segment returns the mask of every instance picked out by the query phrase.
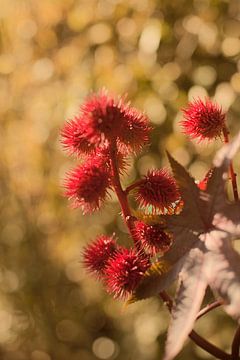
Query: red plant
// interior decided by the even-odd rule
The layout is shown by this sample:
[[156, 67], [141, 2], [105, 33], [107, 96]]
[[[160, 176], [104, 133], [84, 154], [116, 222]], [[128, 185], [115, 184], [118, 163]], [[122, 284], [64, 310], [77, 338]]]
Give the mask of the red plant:
[[137, 110], [125, 103], [123, 98], [116, 98], [108, 94], [107, 90], [102, 90], [97, 94], [93, 94], [87, 98], [81, 107], [79, 114], [65, 125], [62, 131], [62, 142], [65, 148], [72, 153], [80, 154], [88, 152], [100, 145], [105, 145], [112, 142], [118, 145], [119, 149], [127, 153], [130, 151], [139, 151], [149, 140], [149, 136], [150, 128], [147, 117]]
[[89, 139], [87, 135], [87, 127], [85, 123], [83, 122], [81, 118], [76, 117], [72, 120], [66, 123], [63, 128], [61, 132], [61, 141], [63, 145], [65, 150], [67, 150], [70, 154], [71, 155], [75, 154], [79, 156], [85, 153], [87, 154], [94, 150], [95, 146], [93, 142], [89, 141]]
[[[164, 360], [171, 360], [181, 349], [185, 340], [188, 335], [198, 345], [217, 358], [225, 360], [239, 360], [240, 327], [236, 332], [232, 345], [232, 355], [227, 354], [193, 331], [194, 321], [216, 307], [225, 304], [225, 309], [231, 316], [240, 320], [240, 256], [232, 245], [232, 240], [240, 237], [240, 208], [236, 178], [231, 160], [240, 146], [240, 136], [218, 154], [211, 169], [198, 185], [185, 169], [168, 154], [174, 177], [165, 168], [149, 170], [146, 176], [123, 189], [120, 176], [126, 169], [127, 160], [126, 156], [130, 153], [138, 153], [149, 140], [150, 127], [147, 117], [124, 101], [124, 98], [115, 98], [104, 91], [97, 94], [92, 94], [83, 104], [78, 115], [64, 126], [61, 134], [63, 147], [71, 154], [84, 155], [84, 161], [68, 174], [65, 183], [65, 194], [72, 202], [74, 207], [81, 207], [84, 213], [90, 213], [100, 208], [107, 196], [110, 189], [115, 191], [119, 201], [123, 217], [133, 243], [130, 249], [119, 247], [113, 237], [104, 235], [99, 237], [83, 250], [83, 262], [88, 271], [102, 281], [108, 292], [118, 299], [128, 299], [129, 303], [158, 294], [171, 311], [172, 319], [169, 329]], [[229, 143], [225, 117], [219, 105], [207, 100], [198, 99], [189, 104], [184, 110], [183, 131], [191, 137], [200, 141], [223, 136], [225, 143]], [[200, 311], [201, 304], [208, 285], [219, 298]], [[132, 190], [137, 204], [144, 209], [144, 216], [138, 219], [136, 214], [141, 214], [131, 209], [128, 198]], [[235, 202], [228, 202], [226, 191], [226, 180], [230, 173]], [[166, 291], [177, 277], [179, 282], [174, 303]], [[146, 216], [151, 220], [145, 221]]]
[[111, 185], [111, 181], [109, 169], [106, 165], [102, 160], [95, 156], [95, 157], [90, 158], [84, 163], [69, 172], [67, 178], [65, 182], [65, 186], [66, 190], [65, 194], [72, 202], [73, 207], [81, 207], [84, 213], [90, 213], [95, 210], [99, 209], [102, 203], [105, 199], [108, 193], [108, 189], [109, 189]]
[[108, 266], [106, 267], [105, 276], [106, 285], [108, 292], [112, 293], [115, 298], [127, 298], [133, 291], [139, 283], [146, 271], [150, 267], [149, 257], [142, 253], [134, 249], [126, 249], [122, 248], [115, 253], [113, 258], [109, 260]]
[[169, 173], [166, 169], [161, 169], [159, 170], [153, 170], [149, 171], [142, 181], [139, 182], [139, 185], [136, 189], [136, 198], [139, 203], [141, 207], [145, 207], [152, 206], [154, 211], [159, 210], [161, 214], [168, 213], [172, 213], [176, 207], [180, 199], [180, 195], [178, 190], [177, 185], [173, 177]]
[[150, 225], [145, 223], [142, 221], [136, 221], [135, 223], [136, 235], [140, 242], [142, 247], [152, 255], [154, 255], [158, 253], [158, 252], [163, 253], [164, 253], [169, 250], [170, 246], [172, 242], [172, 238], [169, 232], [167, 232], [166, 227], [160, 223]]
[[189, 103], [187, 107], [183, 109], [184, 117], [181, 124], [184, 132], [192, 139], [197, 139], [200, 141], [205, 139], [210, 140], [221, 136], [225, 125], [225, 114], [219, 105], [215, 103], [208, 99], [206, 99], [204, 103], [200, 98]]
[[147, 117], [136, 109], [128, 106], [129, 107], [125, 107], [125, 112], [126, 116], [122, 130], [119, 134], [119, 146], [124, 152], [137, 153], [149, 142], [149, 135], [151, 128], [148, 121]]
[[103, 235], [99, 237], [93, 242], [89, 244], [84, 250], [83, 254], [84, 264], [87, 269], [92, 273], [98, 277], [102, 277], [105, 271], [108, 262], [111, 257], [115, 254], [117, 247], [116, 243], [113, 237]]

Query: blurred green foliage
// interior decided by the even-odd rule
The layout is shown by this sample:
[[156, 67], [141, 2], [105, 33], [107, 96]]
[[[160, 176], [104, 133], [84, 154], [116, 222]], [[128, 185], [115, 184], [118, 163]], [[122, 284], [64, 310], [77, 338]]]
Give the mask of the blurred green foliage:
[[[80, 210], [70, 210], [62, 194], [62, 181], [66, 170], [73, 166], [73, 161], [65, 156], [59, 144], [59, 131], [65, 120], [75, 115], [81, 102], [90, 91], [105, 87], [117, 94], [127, 93], [133, 104], [147, 113], [153, 124], [152, 145], [136, 159], [132, 159], [129, 175], [123, 181], [126, 185], [150, 168], [166, 165], [166, 148], [200, 180], [208, 169], [214, 152], [220, 143], [202, 145], [190, 143], [179, 130], [180, 108], [195, 97], [212, 96], [228, 113], [228, 122], [233, 135], [239, 128], [240, 94], [240, 0], [4, 0], [0, 0], [0, 171], [0, 338], [1, 360], [68, 360], [124, 359], [153, 360], [161, 358], [169, 316], [163, 305], [157, 298], [135, 304], [125, 308], [105, 293], [101, 286], [87, 275], [81, 265], [81, 249], [98, 234], [116, 232], [123, 243], [128, 240], [115, 197], [100, 211], [91, 216], [82, 216]], [[211, 341], [228, 350], [235, 325], [219, 308], [198, 322], [197, 329]], [[208, 355], [189, 342], [177, 359], [211, 359]]]

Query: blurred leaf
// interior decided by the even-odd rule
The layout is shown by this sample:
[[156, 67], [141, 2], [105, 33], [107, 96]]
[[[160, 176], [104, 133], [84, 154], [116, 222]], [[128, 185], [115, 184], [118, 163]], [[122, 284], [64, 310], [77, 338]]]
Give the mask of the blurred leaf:
[[192, 329], [198, 312], [200, 308], [205, 292], [207, 286], [206, 279], [204, 276], [204, 253], [200, 248], [196, 248], [191, 250], [185, 261], [183, 268], [180, 274], [179, 285], [175, 298], [175, 302], [171, 313], [172, 319], [168, 331], [168, 335], [166, 345], [166, 350], [164, 360], [172, 359], [181, 349], [185, 340]]
[[227, 232], [217, 230], [205, 235], [204, 241], [208, 250], [206, 257], [206, 262], [207, 266], [206, 271], [208, 281], [211, 288], [215, 291], [224, 299], [226, 304], [225, 308], [228, 314], [240, 321], [240, 255], [233, 249]]

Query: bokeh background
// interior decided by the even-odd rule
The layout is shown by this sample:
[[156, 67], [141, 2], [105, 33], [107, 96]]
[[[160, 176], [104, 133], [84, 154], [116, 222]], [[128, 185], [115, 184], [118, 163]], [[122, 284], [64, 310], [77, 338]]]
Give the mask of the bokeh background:
[[[128, 97], [136, 107], [146, 111], [153, 125], [152, 145], [136, 159], [132, 159], [128, 177], [122, 180], [126, 185], [151, 168], [166, 165], [166, 149], [200, 180], [209, 168], [214, 153], [221, 145], [220, 141], [205, 146], [190, 142], [180, 131], [179, 122], [181, 115], [180, 109], [195, 97], [212, 96], [228, 113], [228, 122], [233, 136], [240, 128], [240, 0], [0, 0], [0, 256], [0, 358], [6, 360], [80, 360], [115, 359], [161, 360], [169, 315], [157, 297], [126, 307], [106, 294], [100, 285], [87, 275], [81, 265], [81, 249], [99, 234], [111, 234], [114, 230], [123, 242], [128, 238], [119, 213], [119, 207], [114, 196], [102, 210], [91, 216], [83, 216], [80, 210], [71, 210], [67, 201], [62, 195], [62, 182], [65, 172], [77, 162], [64, 155], [59, 142], [59, 132], [65, 120], [77, 113], [80, 103], [90, 91], [106, 87], [116, 94], [128, 93]], [[229, 350], [235, 324], [219, 308], [199, 321], [195, 329], [225, 350]], [[178, 359], [210, 359], [211, 357], [188, 341]]]

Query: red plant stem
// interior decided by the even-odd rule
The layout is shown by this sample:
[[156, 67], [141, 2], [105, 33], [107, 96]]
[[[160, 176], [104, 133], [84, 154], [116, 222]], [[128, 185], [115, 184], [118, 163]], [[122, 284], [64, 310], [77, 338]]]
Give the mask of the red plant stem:
[[134, 222], [134, 218], [131, 214], [131, 211], [129, 206], [126, 192], [123, 190], [121, 184], [116, 159], [116, 150], [114, 146], [110, 146], [110, 152], [111, 162], [113, 174], [113, 185], [121, 207], [124, 219], [127, 226], [130, 234], [135, 244], [136, 248], [140, 250], [138, 243], [137, 239], [136, 241]]
[[[229, 167], [229, 171], [231, 179], [233, 191], [235, 201], [239, 200], [238, 191], [236, 179], [236, 173], [234, 171], [232, 161], [230, 161]], [[227, 144], [229, 143], [229, 132], [226, 126], [223, 129], [224, 143]]]
[[130, 193], [129, 192], [137, 187], [142, 184], [144, 180], [140, 179], [142, 180], [139, 180], [128, 186], [125, 190], [126, 194]]
[[235, 333], [232, 344], [232, 360], [236, 360], [239, 359], [240, 351], [239, 352], [240, 346], [240, 327], [239, 325]]
[[[193, 330], [192, 330], [190, 334], [189, 333], [189, 338], [193, 341], [200, 347], [218, 359], [225, 360], [238, 360], [238, 356], [237, 358], [232, 358], [232, 355], [226, 353], [220, 349], [203, 338]], [[171, 312], [173, 304], [173, 302], [170, 296], [164, 291], [165, 292], [160, 292], [160, 296], [168, 308], [169, 312]]]
[[159, 294], [162, 299], [164, 303], [167, 307], [170, 313], [172, 310], [173, 305], [173, 301], [172, 299], [168, 294], [166, 291], [162, 291], [164, 292], [160, 292]]
[[222, 305], [223, 303], [223, 301], [221, 300], [217, 300], [212, 303], [207, 305], [207, 306], [200, 310], [197, 316], [197, 319], [199, 319], [206, 314], [212, 310]]
[[[220, 349], [203, 338], [194, 331], [192, 330], [190, 334], [189, 333], [189, 338], [195, 342], [196, 344], [207, 352], [211, 354], [218, 359], [225, 360], [233, 360], [231, 355], [226, 353]], [[238, 358], [235, 358], [235, 360], [238, 360]]]

